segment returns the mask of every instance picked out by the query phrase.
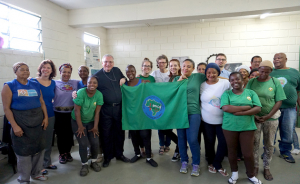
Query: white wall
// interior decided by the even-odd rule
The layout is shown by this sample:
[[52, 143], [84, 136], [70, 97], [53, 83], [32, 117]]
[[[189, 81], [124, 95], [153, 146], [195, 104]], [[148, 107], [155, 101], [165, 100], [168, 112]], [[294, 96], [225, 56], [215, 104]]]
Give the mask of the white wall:
[[[106, 28], [86, 28], [76, 29], [68, 26], [68, 11], [48, 1], [42, 0], [5, 0], [4, 3], [8, 3], [40, 15], [42, 16], [42, 36], [44, 53], [37, 53], [8, 49], [4, 49], [0, 50], [0, 91], [2, 91], [3, 83], [11, 80], [15, 77], [12, 68], [13, 64], [20, 61], [25, 62], [29, 65], [32, 77], [36, 77], [36, 70], [40, 63], [44, 58], [44, 54], [46, 59], [51, 59], [55, 64], [57, 68], [63, 63], [71, 63], [74, 69], [72, 78], [79, 79], [77, 72], [78, 67], [85, 64], [84, 57], [84, 50], [83, 33], [88, 32], [97, 36], [100, 37], [101, 43], [101, 51], [106, 52]], [[4, 111], [3, 113], [2, 99], [0, 99], [0, 141], [2, 138], [3, 119]], [[59, 79], [58, 75], [55, 79]]]
[[[271, 60], [276, 52], [283, 52], [287, 54], [288, 60], [288, 66], [298, 69], [299, 65], [300, 27], [300, 13], [295, 13], [297, 14], [272, 17], [267, 18], [262, 20], [258, 19], [241, 19], [213, 21], [202, 23], [181, 24], [164, 26], [142, 27], [111, 29], [107, 29], [107, 39], [108, 51], [115, 56], [115, 63], [123, 72], [128, 63], [136, 66], [139, 73], [141, 62], [145, 56], [155, 62], [156, 58], [161, 54], [166, 54], [169, 58], [177, 56], [188, 56], [197, 63], [201, 62], [205, 62], [207, 57], [211, 54], [222, 52], [226, 54], [228, 58], [228, 62], [244, 62], [249, 65], [252, 56], [259, 55], [265, 60]], [[214, 58], [211, 58], [210, 62], [214, 62]], [[156, 66], [154, 66], [153, 70], [157, 70]]]

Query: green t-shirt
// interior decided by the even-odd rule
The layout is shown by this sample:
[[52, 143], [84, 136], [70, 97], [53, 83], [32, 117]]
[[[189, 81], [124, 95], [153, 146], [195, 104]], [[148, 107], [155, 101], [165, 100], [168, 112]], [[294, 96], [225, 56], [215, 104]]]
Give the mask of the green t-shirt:
[[286, 95], [287, 99], [285, 101], [284, 99], [280, 108], [292, 108], [296, 106], [297, 98], [298, 98], [297, 91], [300, 91], [300, 72], [293, 68], [288, 68], [290, 69], [273, 69], [272, 74], [271, 72], [270, 76], [277, 78], [280, 82]]
[[[79, 90], [78, 90], [77, 94], [77, 98], [73, 100], [76, 105], [81, 106], [81, 110], [80, 111], [81, 115], [81, 119], [82, 123], [88, 123], [92, 121], [94, 121], [95, 110], [96, 110], [97, 105], [103, 105], [103, 96], [101, 92], [97, 90], [93, 97], [89, 97], [87, 94], [86, 89], [86, 87]], [[75, 111], [75, 109], [74, 108], [71, 114], [71, 115], [74, 120], [76, 120]]]
[[153, 76], [149, 75], [148, 77], [142, 77], [144, 76], [137, 77], [138, 79], [147, 80], [148, 80], [152, 83], [156, 82], [155, 81], [155, 78]]
[[[226, 105], [241, 106], [260, 106], [261, 108], [261, 104], [257, 94], [253, 91], [245, 88], [243, 93], [239, 95], [233, 93], [232, 90], [228, 90], [224, 92], [221, 98], [221, 104], [220, 108], [221, 108]], [[224, 130], [233, 131], [246, 131], [255, 130], [257, 129], [255, 124], [254, 115], [249, 115], [237, 116], [231, 113], [225, 112], [224, 111], [223, 119], [223, 123], [222, 127]]]
[[[188, 77], [187, 92], [187, 100], [188, 114], [200, 114], [200, 87], [203, 82], [206, 81], [206, 77], [204, 74], [200, 73], [192, 73], [192, 75]], [[181, 76], [176, 76], [173, 82], [177, 81], [180, 77]]]
[[[252, 78], [254, 79], [250, 79], [246, 87], [248, 89], [255, 91], [259, 98], [262, 106], [261, 110], [262, 111], [257, 114], [257, 116], [264, 116], [270, 113], [276, 102], [281, 101], [286, 99], [286, 97], [282, 87], [279, 80], [275, 78], [271, 78], [271, 79], [265, 82], [261, 82], [256, 79], [258, 78]], [[268, 120], [272, 120], [274, 119], [270, 119]]]

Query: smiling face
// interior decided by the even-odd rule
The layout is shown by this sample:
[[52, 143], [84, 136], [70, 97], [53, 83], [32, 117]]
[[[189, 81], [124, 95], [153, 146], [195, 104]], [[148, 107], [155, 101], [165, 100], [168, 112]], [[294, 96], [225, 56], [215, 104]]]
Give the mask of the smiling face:
[[82, 67], [81, 67], [78, 72], [79, 75], [81, 79], [85, 79], [88, 78], [89, 72], [87, 69], [88, 68]]
[[70, 79], [71, 75], [72, 72], [70, 68], [64, 68], [61, 72], [60, 76], [61, 74], [61, 80], [65, 82], [66, 82]]
[[114, 59], [112, 57], [108, 56], [104, 58], [103, 57], [102, 64], [103, 68], [105, 72], [110, 72], [111, 70], [114, 66]]
[[260, 63], [262, 62], [262, 58], [258, 57], [253, 58], [253, 61], [251, 63], [251, 67], [252, 69], [259, 68]]
[[98, 85], [98, 80], [94, 77], [90, 77], [87, 82], [87, 89], [90, 91], [95, 91], [97, 89]]
[[179, 63], [176, 61], [170, 61], [170, 71], [172, 74], [173, 75], [178, 75], [178, 72], [180, 69]]
[[182, 70], [182, 74], [183, 74], [187, 77], [189, 77], [192, 73], [194, 69], [193, 63], [189, 61], [184, 61], [183, 63]]
[[272, 69], [270, 67], [266, 66], [261, 66], [263, 67], [259, 67], [258, 71], [259, 69], [259, 79], [264, 80], [266, 80], [269, 76], [269, 75], [272, 71]]
[[214, 68], [208, 68], [206, 72], [206, 77], [208, 81], [213, 82], [217, 80], [218, 78], [218, 71]]
[[167, 68], [167, 63], [166, 59], [161, 59], [159, 60], [158, 61], [158, 66], [160, 70], [165, 70], [163, 69]]
[[238, 90], [243, 88], [243, 84], [242, 75], [237, 73], [236, 74], [232, 74], [229, 79], [230, 85], [231, 83], [232, 88]]
[[142, 71], [143, 75], [148, 74], [150, 74], [151, 70], [152, 72], [151, 63], [148, 61], [144, 61], [143, 65], [142, 66]]
[[136, 72], [135, 67], [132, 66], [128, 66], [126, 69], [126, 74], [129, 80], [132, 80], [136, 78], [135, 75], [136, 77]]
[[250, 79], [254, 78], [259, 76], [259, 71], [254, 71], [256, 72], [252, 72], [249, 78]]
[[274, 55], [273, 62], [276, 69], [281, 69], [286, 67], [286, 65], [287, 59], [285, 54], [283, 53], [278, 53]]
[[46, 65], [45, 63], [41, 69], [41, 75], [42, 77], [46, 77], [49, 78], [49, 76], [50, 76], [52, 72], [52, 68], [50, 64], [47, 63]]
[[197, 69], [197, 72], [200, 73], [205, 74], [205, 72], [206, 66], [204, 65], [199, 65]]
[[242, 68], [242, 69], [239, 70], [239, 71], [241, 74], [243, 79], [247, 79], [249, 76], [249, 74], [247, 70]]
[[16, 74], [18, 78], [25, 79], [26, 79], [30, 76], [30, 72], [28, 66], [26, 65], [21, 65], [18, 69], [15, 74]]

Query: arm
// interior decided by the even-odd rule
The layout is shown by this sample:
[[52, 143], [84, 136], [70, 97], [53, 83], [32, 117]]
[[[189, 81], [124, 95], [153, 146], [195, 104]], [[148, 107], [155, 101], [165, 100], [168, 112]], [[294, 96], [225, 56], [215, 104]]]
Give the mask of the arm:
[[12, 92], [7, 84], [5, 84], [1, 93], [3, 106], [4, 110], [4, 112], [13, 129], [15, 135], [19, 137], [21, 137], [23, 134], [24, 133], [20, 126], [17, 124], [15, 120], [12, 112], [10, 108], [12, 99]]
[[98, 125], [99, 124], [100, 112], [102, 106], [101, 105], [97, 105], [95, 112], [94, 121], [94, 127], [91, 129], [87, 131], [89, 132], [93, 132], [94, 134], [94, 138], [97, 136], [95, 135], [99, 136]]
[[259, 122], [263, 122], [269, 119], [277, 112], [280, 107], [282, 103], [282, 101], [277, 101], [268, 115], [263, 116], [259, 118], [258, 117]]
[[126, 78], [121, 78], [120, 81], [120, 86], [121, 86], [126, 82]]
[[150, 81], [148, 80], [142, 80], [142, 83], [150, 83]]
[[79, 135], [80, 139], [82, 135], [85, 136], [84, 131], [85, 127], [84, 129], [81, 119], [81, 115], [80, 110], [81, 110], [81, 106], [79, 106], [75, 104], [74, 103], [75, 113], [76, 121], [78, 126], [78, 130], [74, 133], [77, 133], [77, 138]]
[[238, 112], [247, 111], [251, 109], [251, 106], [238, 106], [228, 105], [224, 105], [222, 108], [223, 111], [230, 113], [234, 113]]
[[237, 112], [233, 114], [237, 116], [246, 115], [254, 115], [260, 112], [261, 111], [261, 107], [260, 106], [256, 106], [254, 107], [249, 110], [244, 111], [240, 112]]
[[40, 100], [41, 106], [44, 116], [43, 123], [42, 121], [42, 126], [45, 128], [43, 128], [45, 131], [48, 125], [48, 118], [47, 109], [45, 103], [43, 99], [42, 91], [39, 92], [41, 93]]

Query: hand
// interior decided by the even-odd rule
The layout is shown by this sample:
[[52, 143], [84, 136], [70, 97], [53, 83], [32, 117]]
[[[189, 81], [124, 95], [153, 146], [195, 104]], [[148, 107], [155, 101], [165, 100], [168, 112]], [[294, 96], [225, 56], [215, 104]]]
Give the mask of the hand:
[[85, 136], [84, 129], [86, 128], [82, 126], [79, 126], [77, 131], [74, 133], [77, 133], [77, 137], [80, 137], [81, 139], [82, 135]]
[[44, 118], [41, 126], [43, 126], [43, 128], [45, 131], [48, 126], [48, 118]]
[[255, 122], [258, 122], [259, 124], [260, 118], [259, 116], [254, 116], [255, 118]]
[[13, 127], [14, 134], [18, 137], [22, 137], [24, 133], [20, 126], [16, 125], [18, 126]]
[[93, 127], [92, 129], [88, 130], [88, 132], [93, 132], [94, 136], [95, 139], [97, 134], [98, 138], [99, 136], [99, 132], [97, 127]]
[[187, 79], [187, 78], [183, 73], [177, 81], [181, 81], [185, 79]]
[[120, 86], [121, 86], [126, 82], [125, 78], [121, 78], [123, 79], [120, 79]]
[[268, 120], [269, 119], [271, 118], [267, 115], [265, 116], [260, 117], [260, 121], [263, 122]]
[[75, 99], [77, 98], [77, 91], [73, 91], [72, 94], [72, 98]]
[[137, 74], [136, 76], [137, 78], [143, 76], [141, 74]]

